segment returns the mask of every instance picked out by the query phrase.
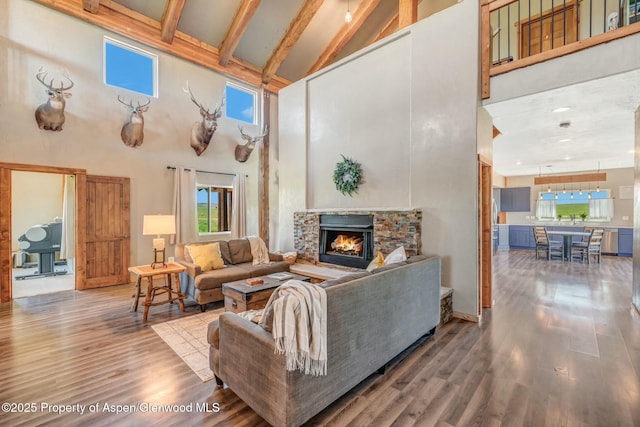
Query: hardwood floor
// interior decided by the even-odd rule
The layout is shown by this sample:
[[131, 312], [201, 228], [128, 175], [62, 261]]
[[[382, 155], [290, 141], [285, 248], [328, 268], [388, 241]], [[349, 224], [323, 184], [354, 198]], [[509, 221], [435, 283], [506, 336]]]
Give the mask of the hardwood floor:
[[[640, 426], [640, 317], [631, 305], [631, 258], [603, 257], [601, 265], [535, 260], [532, 251], [499, 251], [495, 259], [494, 288], [495, 308], [485, 311], [480, 325], [454, 319], [443, 327], [432, 340], [418, 344], [383, 375], [373, 375], [307, 423], [311, 425], [400, 426], [416, 425], [453, 426]], [[0, 306], [0, 402], [14, 403], [14, 410], [35, 402], [35, 412], [1, 412], [1, 425], [207, 425], [257, 426], [267, 424], [228, 389], [216, 389], [214, 381], [203, 383], [153, 331], [149, 325], [200, 312], [197, 306], [187, 306], [187, 313], [180, 313], [176, 304], [151, 307], [148, 324], [142, 324], [142, 313], [128, 313], [133, 286], [129, 285], [78, 292], [68, 291], [20, 299]], [[192, 412], [170, 412], [151, 407], [148, 412], [127, 413], [123, 411], [136, 404], [192, 405]], [[64, 413], [43, 409], [41, 405], [87, 405], [84, 414]], [[211, 412], [196, 411], [196, 406], [207, 403]], [[98, 404], [99, 411], [89, 412], [91, 404]], [[113, 405], [113, 412], [105, 411], [104, 404]], [[221, 411], [212, 412], [217, 402]], [[119, 404], [123, 413], [114, 412]]]

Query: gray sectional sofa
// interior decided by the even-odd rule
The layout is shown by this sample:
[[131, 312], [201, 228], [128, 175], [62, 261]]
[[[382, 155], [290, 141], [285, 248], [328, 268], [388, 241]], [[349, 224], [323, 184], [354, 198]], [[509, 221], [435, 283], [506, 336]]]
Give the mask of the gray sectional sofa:
[[434, 333], [440, 319], [441, 260], [437, 257], [415, 256], [401, 263], [380, 267], [371, 273], [363, 272], [324, 282], [327, 295], [327, 334], [328, 364], [326, 376], [312, 376], [286, 371], [285, 356], [274, 354], [274, 340], [271, 334], [260, 326], [233, 313], [224, 313], [208, 326], [208, 339], [210, 346], [210, 364], [217, 381], [221, 380], [246, 403], [273, 426], [300, 426], [366, 378], [380, 369], [421, 337]]
[[[175, 248], [175, 260], [185, 266], [187, 270], [180, 275], [181, 287], [182, 292], [191, 299], [198, 303], [203, 311], [207, 303], [225, 300], [221, 290], [223, 283], [271, 274], [278, 272], [289, 271], [289, 264], [283, 260], [281, 255], [269, 253], [271, 264], [252, 265], [253, 260], [249, 240], [244, 238], [225, 241], [214, 241], [220, 244], [220, 251], [226, 268], [202, 272], [199, 266], [195, 265], [185, 249], [186, 244], [177, 244]], [[199, 245], [213, 243], [213, 241], [188, 243], [194, 245]]]

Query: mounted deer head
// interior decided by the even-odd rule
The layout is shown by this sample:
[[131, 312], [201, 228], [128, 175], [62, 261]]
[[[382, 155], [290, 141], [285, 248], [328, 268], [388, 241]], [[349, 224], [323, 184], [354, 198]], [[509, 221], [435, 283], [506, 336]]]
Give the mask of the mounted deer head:
[[126, 107], [129, 113], [128, 118], [121, 130], [121, 139], [128, 147], [136, 147], [142, 145], [144, 136], [144, 120], [143, 113], [146, 112], [151, 101], [147, 97], [147, 102], [141, 106], [139, 102], [137, 106], [133, 106], [131, 101], [127, 103], [118, 94], [118, 101]]
[[47, 71], [41, 67], [36, 75], [37, 80], [46, 87], [49, 98], [47, 102], [38, 106], [35, 112], [35, 118], [39, 128], [44, 130], [61, 131], [65, 121], [64, 110], [66, 103], [65, 98], [72, 96], [67, 91], [73, 87], [74, 83], [66, 72], [64, 75], [64, 79], [68, 80], [70, 84], [66, 87], [62, 78], [58, 88], [54, 87], [54, 79], [52, 78], [49, 83], [46, 83]]
[[253, 137], [244, 133], [242, 127], [238, 126], [241, 136], [247, 142], [243, 145], [237, 144], [235, 148], [235, 159], [239, 162], [246, 162], [254, 149], [257, 142], [265, 137], [268, 133], [268, 127], [265, 126], [263, 133], [261, 135]]
[[224, 104], [224, 97], [222, 100], [221, 105], [214, 110], [212, 114], [209, 109], [202, 106], [195, 98], [191, 91], [187, 80], [187, 88], [183, 90], [190, 95], [191, 100], [199, 109], [202, 120], [193, 124], [190, 137], [190, 144], [198, 156], [202, 154], [208, 146], [213, 135], [217, 128], [217, 119], [221, 117], [222, 113], [222, 108]]

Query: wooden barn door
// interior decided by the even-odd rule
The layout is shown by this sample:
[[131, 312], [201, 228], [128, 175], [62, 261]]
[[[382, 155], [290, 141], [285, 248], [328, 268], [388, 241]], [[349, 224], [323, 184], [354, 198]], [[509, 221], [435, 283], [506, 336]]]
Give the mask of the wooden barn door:
[[82, 197], [87, 201], [83, 212], [78, 212], [78, 227], [85, 227], [85, 242], [78, 242], [79, 250], [83, 252], [84, 263], [78, 265], [77, 274], [84, 276], [84, 280], [78, 280], [79, 289], [88, 289], [127, 283], [131, 280], [128, 271], [130, 255], [130, 179], [126, 178], [86, 175], [86, 182], [78, 182], [78, 198]]

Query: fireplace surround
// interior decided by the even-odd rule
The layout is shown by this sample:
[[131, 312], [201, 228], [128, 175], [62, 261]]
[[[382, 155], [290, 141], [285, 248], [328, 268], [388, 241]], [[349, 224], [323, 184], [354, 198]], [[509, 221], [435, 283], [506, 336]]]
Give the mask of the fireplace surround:
[[373, 215], [335, 215], [320, 215], [320, 224], [319, 261], [324, 262], [358, 268], [366, 268], [373, 258]]
[[314, 263], [322, 262], [333, 263], [331, 260], [327, 261], [320, 259], [322, 233], [320, 228], [321, 218], [326, 215], [352, 216], [370, 216], [373, 220], [373, 227], [371, 231], [372, 243], [372, 257], [379, 251], [385, 256], [398, 247], [403, 245], [408, 256], [421, 254], [422, 242], [421, 232], [422, 220], [422, 211], [418, 209], [394, 210], [315, 210], [299, 211], [294, 213], [294, 246], [299, 259]]

